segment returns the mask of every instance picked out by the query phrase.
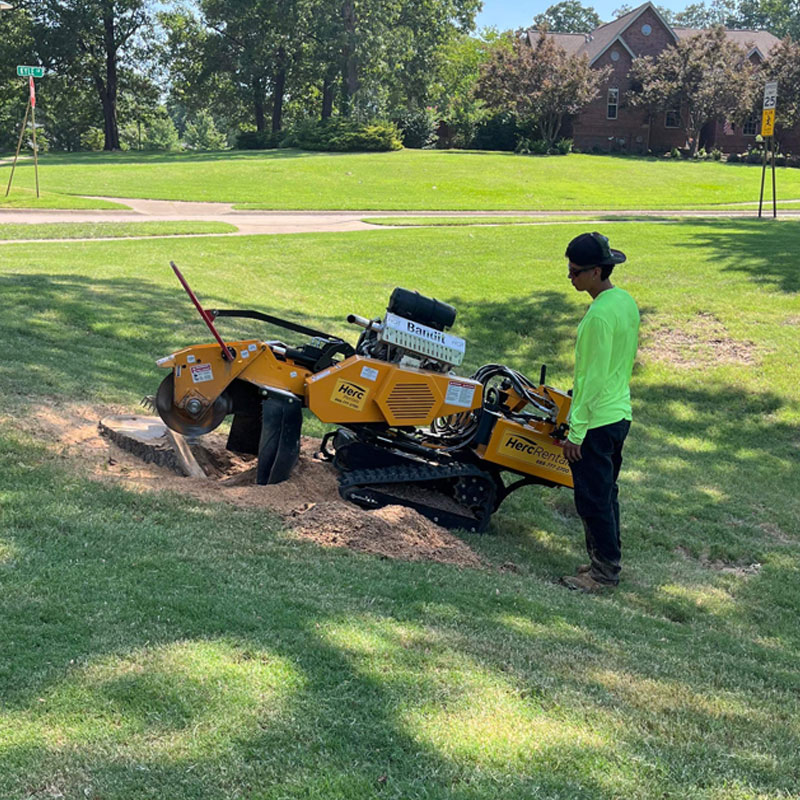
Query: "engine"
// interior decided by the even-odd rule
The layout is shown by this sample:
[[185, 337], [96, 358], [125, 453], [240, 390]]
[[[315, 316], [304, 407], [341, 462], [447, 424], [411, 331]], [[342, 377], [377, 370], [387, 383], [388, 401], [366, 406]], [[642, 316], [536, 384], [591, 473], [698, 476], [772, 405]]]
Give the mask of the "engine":
[[392, 293], [384, 319], [369, 320], [355, 315], [348, 315], [348, 322], [359, 325], [365, 329], [358, 342], [356, 349], [357, 354], [408, 367], [446, 373], [463, 362], [465, 351], [465, 340], [445, 332], [455, 322], [456, 310], [451, 305], [406, 289], [396, 288]]

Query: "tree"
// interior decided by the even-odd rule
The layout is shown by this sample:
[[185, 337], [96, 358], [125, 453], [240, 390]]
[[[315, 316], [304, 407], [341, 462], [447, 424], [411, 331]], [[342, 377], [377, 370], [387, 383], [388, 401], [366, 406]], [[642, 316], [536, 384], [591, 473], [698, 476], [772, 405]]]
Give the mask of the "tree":
[[117, 104], [120, 87], [120, 70], [126, 64], [133, 66], [142, 60], [145, 45], [151, 34], [151, 0], [22, 0], [21, 5], [28, 9], [33, 21], [40, 61], [68, 79], [80, 82], [88, 79], [100, 101], [104, 124], [104, 150], [117, 150], [120, 146], [117, 113]]
[[[672, 10], [664, 6], [656, 5], [655, 7], [664, 20], [669, 24], [675, 24], [675, 15]], [[616, 19], [634, 10], [636, 8], [629, 4], [624, 4], [613, 11], [613, 17]]]
[[680, 108], [682, 126], [692, 146], [692, 155], [699, 149], [699, 134], [704, 125], [713, 120], [723, 118], [738, 122], [751, 113], [758, 90], [754, 66], [747, 60], [745, 50], [727, 39], [724, 28], [720, 26], [681, 40], [662, 51], [655, 59], [650, 56], [634, 59], [630, 73], [634, 86], [627, 98], [633, 107], [664, 110]]
[[675, 24], [685, 27], [703, 29], [710, 28], [716, 25], [721, 25], [732, 28], [739, 27], [739, 17], [737, 0], [711, 0], [707, 6], [704, 0], [688, 5], [684, 10], [675, 14], [674, 19]]
[[767, 30], [780, 38], [788, 36], [800, 41], [800, 0], [741, 0], [738, 11], [737, 27], [758, 30]]
[[527, 38], [516, 37], [511, 48], [497, 46], [489, 61], [482, 66], [476, 93], [490, 108], [499, 112], [513, 112], [521, 122], [536, 127], [542, 139], [551, 144], [555, 141], [566, 115], [575, 115], [598, 95], [600, 84], [608, 78], [611, 68], [592, 69], [585, 55], [568, 55], [564, 49], [557, 46], [552, 38], [542, 30], [533, 48], [527, 42]]
[[778, 98], [776, 110], [776, 120], [782, 129], [786, 130], [800, 123], [800, 43], [794, 41], [787, 36], [772, 52], [769, 59], [764, 68], [765, 77], [778, 81]]
[[601, 25], [601, 19], [593, 7], [584, 7], [579, 0], [561, 0], [561, 2], [550, 6], [542, 13], [535, 16], [533, 20], [534, 27], [541, 29], [544, 25], [550, 32], [577, 33], [589, 33]]

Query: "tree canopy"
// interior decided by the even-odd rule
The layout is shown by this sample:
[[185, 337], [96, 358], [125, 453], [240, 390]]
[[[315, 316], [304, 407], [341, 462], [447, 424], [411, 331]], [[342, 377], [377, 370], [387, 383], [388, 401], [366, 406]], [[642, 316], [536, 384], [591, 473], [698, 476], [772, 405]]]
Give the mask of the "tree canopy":
[[550, 146], [558, 135], [565, 117], [577, 113], [598, 95], [600, 84], [609, 76], [610, 68], [592, 69], [585, 55], [570, 55], [562, 48], [557, 46], [552, 37], [540, 32], [533, 47], [523, 38], [517, 37], [510, 48], [500, 46], [494, 50], [491, 58], [482, 66], [476, 94], [492, 109], [514, 113], [520, 120], [538, 130], [541, 138]]
[[580, 0], [560, 0], [562, 1], [550, 6], [546, 11], [535, 16], [533, 22], [537, 29], [545, 26], [550, 32], [577, 33], [589, 33], [602, 24], [601, 20], [594, 8], [590, 6], [586, 7], [581, 4]]
[[752, 113], [758, 86], [755, 76], [755, 67], [747, 60], [745, 50], [729, 40], [720, 25], [712, 29], [684, 39], [667, 48], [656, 58], [648, 57], [638, 58], [633, 61], [631, 72], [635, 87], [628, 97], [631, 106], [649, 109], [681, 109], [681, 123], [695, 154], [699, 148], [699, 133], [705, 124], [715, 119], [723, 118], [736, 122]]

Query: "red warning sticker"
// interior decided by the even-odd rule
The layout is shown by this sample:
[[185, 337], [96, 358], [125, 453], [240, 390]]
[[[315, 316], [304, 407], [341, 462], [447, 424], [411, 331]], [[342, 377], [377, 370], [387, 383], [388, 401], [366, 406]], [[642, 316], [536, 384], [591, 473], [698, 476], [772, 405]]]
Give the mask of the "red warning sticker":
[[210, 364], [202, 363], [190, 365], [190, 367], [193, 383], [199, 383], [213, 380], [213, 372]]

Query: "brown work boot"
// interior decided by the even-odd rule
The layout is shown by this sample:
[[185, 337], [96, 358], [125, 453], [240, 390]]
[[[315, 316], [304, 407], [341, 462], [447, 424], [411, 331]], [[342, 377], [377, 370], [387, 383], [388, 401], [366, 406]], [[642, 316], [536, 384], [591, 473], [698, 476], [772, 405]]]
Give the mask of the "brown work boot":
[[577, 575], [588, 573], [591, 571], [592, 565], [590, 564], [582, 564], [577, 567], [576, 574]]
[[560, 582], [569, 589], [580, 591], [586, 593], [596, 593], [608, 588], [612, 588], [617, 584], [611, 584], [597, 581], [588, 573], [583, 573], [573, 576], [566, 576], [562, 578]]

